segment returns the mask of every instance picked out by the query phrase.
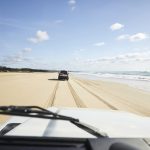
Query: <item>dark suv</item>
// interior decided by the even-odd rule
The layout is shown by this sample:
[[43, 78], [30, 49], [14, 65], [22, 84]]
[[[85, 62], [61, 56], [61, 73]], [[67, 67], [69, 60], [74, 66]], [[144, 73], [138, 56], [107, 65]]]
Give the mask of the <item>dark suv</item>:
[[68, 72], [64, 70], [63, 70], [61, 71], [60, 71], [58, 76], [58, 80], [69, 80]]

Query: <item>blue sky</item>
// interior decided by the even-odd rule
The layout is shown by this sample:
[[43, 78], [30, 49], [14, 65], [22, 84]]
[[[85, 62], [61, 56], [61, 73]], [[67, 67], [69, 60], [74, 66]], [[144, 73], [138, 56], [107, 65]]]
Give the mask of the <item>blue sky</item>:
[[103, 71], [112, 70], [116, 71], [131, 70], [135, 70], [150, 71], [150, 24], [149, 17], [150, 19], [150, 1], [148, 0], [105, 0], [29, 0], [0, 0], [0, 65], [14, 67], [28, 67], [32, 68], [55, 69], [83, 70], [96, 71]]

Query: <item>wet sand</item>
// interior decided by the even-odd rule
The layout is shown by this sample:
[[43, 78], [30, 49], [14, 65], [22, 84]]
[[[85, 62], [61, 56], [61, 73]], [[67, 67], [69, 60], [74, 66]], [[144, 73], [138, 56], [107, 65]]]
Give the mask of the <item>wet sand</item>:
[[[57, 80], [57, 73], [0, 73], [0, 105], [37, 105], [46, 108], [53, 106], [60, 107], [70, 107], [97, 108], [101, 109], [126, 111], [134, 113], [139, 115], [146, 116], [150, 116], [150, 93], [131, 87], [125, 84], [104, 81], [98, 80], [90, 80], [70, 75], [69, 81], [61, 81]], [[0, 116], [0, 123], [8, 118], [4, 116]]]

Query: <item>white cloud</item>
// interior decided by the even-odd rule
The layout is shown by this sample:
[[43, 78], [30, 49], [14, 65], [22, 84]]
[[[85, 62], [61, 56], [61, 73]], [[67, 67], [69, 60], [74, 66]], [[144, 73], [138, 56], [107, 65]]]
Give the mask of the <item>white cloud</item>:
[[92, 45], [99, 47], [105, 45], [105, 43], [103, 42], [99, 42]]
[[2, 64], [6, 65], [10, 65], [13, 64], [11, 65], [18, 64], [19, 64], [23, 62], [27, 62], [31, 60], [30, 59], [29, 57], [25, 57], [27, 56], [25, 55], [33, 50], [30, 48], [25, 48], [21, 50], [15, 54], [10, 55], [6, 56], [4, 56], [2, 60]]
[[133, 41], [138, 41], [143, 40], [148, 38], [148, 36], [144, 33], [136, 33], [138, 34], [131, 35], [129, 38], [130, 41], [135, 42]]
[[127, 34], [121, 35], [117, 37], [117, 40], [128, 40], [132, 42], [144, 40], [148, 38], [148, 35], [144, 33], [137, 33], [133, 35], [129, 35]]
[[134, 70], [141, 71], [139, 70], [143, 71], [148, 69], [150, 65], [150, 48], [149, 51], [137, 52], [125, 53], [118, 55], [117, 54], [113, 56], [100, 57], [95, 59], [86, 59], [82, 57], [80, 56], [82, 55], [76, 56], [74, 58], [74, 60], [73, 60], [68, 63], [69, 67], [70, 67], [77, 70], [81, 70], [96, 71], [116, 71], [132, 71]]
[[117, 37], [117, 40], [125, 40], [129, 38], [129, 35], [127, 34], [123, 34], [125, 35], [121, 35]]
[[25, 48], [24, 47], [23, 52], [31, 52], [33, 50], [30, 48]]
[[5, 56], [3, 59], [3, 63], [6, 64], [12, 64], [20, 62], [24, 61], [23, 60], [23, 59], [22, 55], [18, 54], [14, 55], [8, 56]]
[[49, 40], [49, 36], [47, 32], [45, 31], [38, 30], [36, 33], [36, 36], [32, 38], [29, 38], [29, 41], [36, 44], [37, 43], [39, 43], [44, 41]]
[[113, 57], [102, 57], [98, 59], [88, 60], [85, 62], [94, 63], [107, 62], [111, 63], [126, 62], [138, 62], [136, 61], [140, 62], [142, 61], [144, 62], [149, 61], [150, 63], [150, 51], [145, 51], [147, 52], [140, 52], [128, 53], [120, 55], [117, 55]]
[[115, 23], [111, 25], [110, 28], [112, 31], [117, 30], [118, 30], [124, 27], [124, 25], [119, 23]]
[[23, 51], [20, 52], [16, 54], [5, 56], [2, 58], [1, 63], [2, 65], [7, 66], [18, 66], [18, 64], [21, 68], [21, 65], [26, 64], [27, 66], [28, 62], [30, 64], [33, 60], [33, 58], [31, 57], [27, 57], [24, 55], [22, 54], [25, 54], [21, 52]]
[[68, 0], [68, 3], [72, 11], [74, 11], [76, 7], [76, 0]]

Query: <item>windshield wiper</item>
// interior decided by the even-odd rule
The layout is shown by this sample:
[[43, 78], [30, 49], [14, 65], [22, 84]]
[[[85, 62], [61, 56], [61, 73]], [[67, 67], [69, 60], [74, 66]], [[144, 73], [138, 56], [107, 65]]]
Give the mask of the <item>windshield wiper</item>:
[[100, 137], [106, 137], [106, 135], [104, 135], [98, 131], [95, 127], [93, 127], [90, 125], [84, 124], [86, 123], [81, 123], [79, 120], [79, 119], [74, 118], [58, 114], [51, 111], [45, 109], [38, 106], [0, 106], [0, 114], [7, 115], [11, 115], [27, 117], [41, 118], [48, 119], [62, 120], [69, 121], [78, 127], [95, 136], [99, 138]]

